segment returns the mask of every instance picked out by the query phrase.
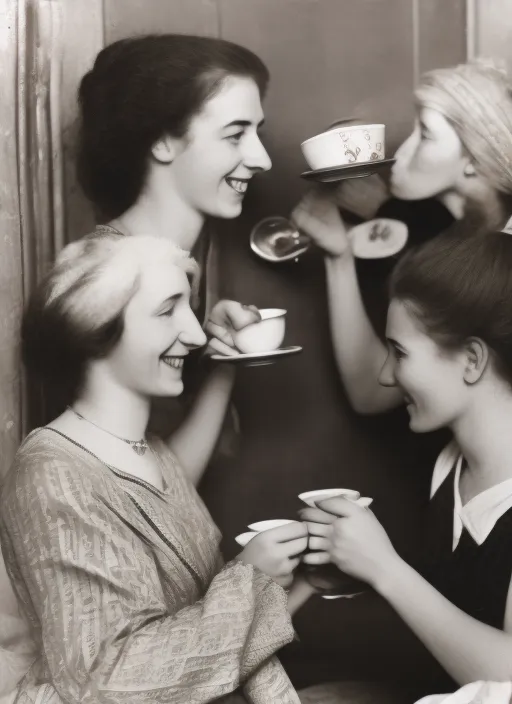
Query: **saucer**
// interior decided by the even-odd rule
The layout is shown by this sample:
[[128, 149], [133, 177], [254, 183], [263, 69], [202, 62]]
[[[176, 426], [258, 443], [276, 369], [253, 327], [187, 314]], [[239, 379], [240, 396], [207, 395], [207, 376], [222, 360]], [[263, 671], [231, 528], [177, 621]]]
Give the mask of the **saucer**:
[[388, 167], [395, 163], [395, 158], [377, 160], [368, 162], [356, 163], [308, 171], [301, 173], [301, 177], [307, 180], [317, 181], [326, 183], [339, 181], [352, 178], [359, 178], [369, 176], [384, 168]]
[[272, 520], [267, 520], [261, 521], [247, 525], [251, 531], [261, 532], [283, 526], [291, 523], [298, 522], [293, 520], [287, 519], [274, 519]]
[[224, 355], [216, 354], [211, 356], [211, 359], [217, 362], [221, 362], [237, 364], [244, 364], [247, 366], [254, 366], [265, 365], [273, 363], [277, 358], [296, 354], [301, 352], [303, 348], [300, 346], [289, 346], [266, 352], [254, 353], [239, 353], [231, 355]]
[[234, 539], [240, 546], [245, 547], [250, 541], [254, 537], [259, 534], [257, 533], [259, 532], [250, 531], [237, 535]]
[[377, 218], [356, 226], [350, 230], [349, 235], [354, 256], [361, 259], [379, 259], [394, 256], [400, 252], [406, 245], [408, 238], [408, 229], [404, 222], [393, 219], [381, 218]]
[[298, 495], [298, 498], [312, 508], [316, 508], [316, 502], [336, 497], [341, 497], [353, 501], [359, 500], [361, 495], [359, 491], [348, 489], [334, 488], [330, 489], [316, 490], [304, 492]]

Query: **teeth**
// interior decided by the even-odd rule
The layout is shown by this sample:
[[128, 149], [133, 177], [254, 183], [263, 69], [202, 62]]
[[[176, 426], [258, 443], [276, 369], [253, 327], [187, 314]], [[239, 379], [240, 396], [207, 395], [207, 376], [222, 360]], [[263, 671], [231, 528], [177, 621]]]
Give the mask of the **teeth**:
[[244, 181], [231, 178], [226, 178], [227, 183], [238, 193], [243, 194], [247, 191], [248, 185], [248, 181]]
[[176, 369], [180, 369], [182, 368], [184, 363], [184, 359], [181, 357], [164, 356], [162, 359], [163, 362], [169, 366]]

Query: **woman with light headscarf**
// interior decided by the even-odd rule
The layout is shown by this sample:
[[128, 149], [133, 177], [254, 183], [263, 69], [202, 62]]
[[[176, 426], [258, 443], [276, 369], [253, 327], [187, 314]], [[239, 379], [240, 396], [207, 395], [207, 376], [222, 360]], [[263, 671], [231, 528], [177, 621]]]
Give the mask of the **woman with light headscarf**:
[[[426, 74], [416, 92], [417, 115], [413, 131], [397, 151], [390, 186], [393, 197], [379, 208], [375, 217], [402, 220], [408, 225], [409, 235], [407, 249], [439, 234], [470, 211], [476, 211], [488, 229], [503, 229], [512, 213], [512, 92], [506, 74], [495, 66], [480, 62], [432, 71]], [[307, 233], [325, 253], [332, 336], [336, 361], [349, 401], [356, 411], [365, 414], [385, 412], [404, 403], [400, 391], [379, 386], [378, 377], [386, 357], [386, 348], [379, 334], [383, 334], [387, 304], [385, 284], [395, 259], [357, 265], [349, 244], [348, 232], [336, 204], [326, 196], [314, 192], [307, 195], [294, 212], [294, 218], [300, 229]], [[366, 285], [364, 274], [369, 265], [371, 272]]]
[[[428, 487], [434, 461], [448, 441], [445, 430], [419, 435], [411, 433], [402, 391], [396, 387], [382, 387], [378, 380], [387, 355], [384, 333], [388, 302], [387, 279], [397, 259], [367, 261], [355, 259], [349, 246], [348, 232], [336, 204], [316, 194], [307, 197], [294, 212], [297, 223], [324, 251], [331, 327], [335, 357], [348, 403], [361, 414], [383, 414], [377, 419], [359, 419], [347, 412], [345, 421], [352, 434], [362, 433], [371, 449], [377, 447], [380, 454], [374, 466], [358, 461], [359, 486], [365, 485], [365, 492], [375, 497], [375, 508], [389, 534], [395, 527], [394, 520], [402, 522], [394, 535], [408, 544], [400, 550], [404, 557], [417, 549], [428, 510]], [[375, 216], [405, 221], [410, 232], [406, 249], [432, 239], [455, 223], [476, 213], [490, 230], [504, 228], [512, 209], [512, 99], [507, 76], [495, 67], [479, 63], [437, 70], [425, 75], [417, 90], [417, 118], [412, 133], [398, 150], [391, 178], [391, 198], [382, 205]], [[390, 643], [398, 641], [393, 616], [383, 604], [375, 607], [375, 630], [367, 629], [365, 650], [376, 654], [374, 660], [393, 668]], [[416, 680], [413, 647], [401, 649], [402, 673], [408, 669], [412, 680]], [[366, 190], [371, 178], [346, 183], [340, 195]], [[299, 633], [307, 608], [297, 622]], [[379, 633], [387, 633], [383, 649]], [[365, 596], [367, 612], [374, 608]], [[345, 483], [340, 469], [340, 486]]]

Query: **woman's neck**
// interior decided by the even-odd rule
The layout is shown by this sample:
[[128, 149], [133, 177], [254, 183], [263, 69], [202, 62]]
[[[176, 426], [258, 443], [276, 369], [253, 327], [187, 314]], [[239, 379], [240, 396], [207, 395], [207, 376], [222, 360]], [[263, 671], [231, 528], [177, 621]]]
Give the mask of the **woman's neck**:
[[437, 198], [447, 209], [456, 220], [460, 220], [464, 217], [465, 203], [465, 198], [459, 193], [453, 190], [451, 190], [438, 194]]
[[162, 195], [159, 190], [155, 193], [150, 191], [141, 195], [136, 204], [108, 224], [126, 235], [149, 235], [169, 239], [187, 252], [192, 250], [200, 234], [204, 224], [204, 216], [198, 211], [185, 204], [177, 195], [171, 191]]
[[145, 436], [150, 414], [150, 399], [140, 395], [115, 382], [112, 378], [100, 372], [95, 374], [90, 374], [85, 386], [73, 404], [73, 408], [87, 420], [92, 422], [102, 429], [122, 438], [132, 440], [139, 440]]
[[508, 392], [492, 390], [486, 397], [479, 402], [454, 424], [453, 430], [456, 440], [467, 463], [467, 471], [478, 492], [495, 485], [512, 477], [512, 394]]

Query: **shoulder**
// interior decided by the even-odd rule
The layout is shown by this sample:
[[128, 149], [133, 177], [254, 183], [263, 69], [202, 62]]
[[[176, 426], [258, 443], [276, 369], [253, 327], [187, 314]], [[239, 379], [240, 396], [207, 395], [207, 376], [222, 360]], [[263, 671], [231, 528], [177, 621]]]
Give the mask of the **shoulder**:
[[69, 442], [52, 431], [44, 428], [39, 428], [34, 431], [24, 440], [17, 453], [3, 485], [0, 501], [0, 513], [5, 516], [11, 515], [15, 512], [36, 512], [38, 508], [55, 503], [84, 505], [90, 502], [93, 497], [104, 492], [106, 478], [93, 459], [88, 460], [86, 454]]

